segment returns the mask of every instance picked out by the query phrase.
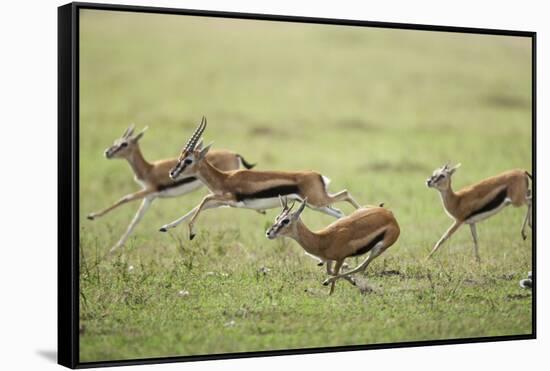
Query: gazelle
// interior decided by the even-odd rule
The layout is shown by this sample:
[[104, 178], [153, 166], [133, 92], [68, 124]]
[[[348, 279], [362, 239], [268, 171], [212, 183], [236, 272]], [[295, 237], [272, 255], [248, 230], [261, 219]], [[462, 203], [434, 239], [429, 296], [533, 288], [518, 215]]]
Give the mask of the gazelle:
[[173, 179], [191, 176], [197, 177], [207, 186], [212, 193], [204, 197], [199, 205], [177, 220], [161, 227], [160, 231], [165, 232], [190, 218], [189, 225], [189, 236], [192, 240], [195, 235], [193, 228], [195, 221], [202, 210], [226, 206], [262, 210], [278, 207], [279, 203], [278, 196], [284, 196], [296, 200], [308, 199], [307, 206], [337, 218], [344, 216], [341, 211], [331, 207], [332, 202], [346, 201], [359, 209], [359, 204], [354, 200], [346, 189], [332, 195], [327, 192], [329, 180], [316, 172], [310, 171], [288, 172], [278, 171], [234, 170], [224, 171], [215, 167], [207, 156], [211, 144], [203, 148], [198, 148], [197, 145], [207, 125], [205, 116], [181, 152], [178, 162], [170, 171], [169, 176]]
[[517, 207], [527, 204], [527, 211], [521, 229], [522, 239], [528, 238], [525, 231], [527, 223], [531, 228], [531, 220], [532, 198], [529, 183], [531, 176], [526, 170], [510, 170], [496, 176], [490, 177], [470, 186], [464, 188], [455, 193], [451, 186], [451, 177], [461, 165], [459, 164], [452, 167], [446, 165], [434, 171], [431, 177], [426, 180], [427, 187], [437, 189], [440, 193], [444, 208], [447, 213], [455, 221], [452, 225], [437, 242], [428, 257], [429, 259], [439, 248], [462, 224], [469, 224], [474, 244], [475, 259], [480, 260], [478, 249], [478, 239], [476, 227], [476, 223], [485, 219], [497, 213], [510, 204]]
[[[169, 170], [178, 162], [177, 158], [150, 162], [146, 161], [142, 154], [138, 141], [143, 137], [146, 128], [134, 136], [134, 126], [132, 125], [126, 130], [122, 136], [114, 141], [113, 145], [105, 150], [106, 159], [122, 158], [127, 160], [135, 176], [134, 180], [143, 187], [140, 191], [126, 195], [110, 206], [100, 211], [89, 214], [88, 219], [93, 220], [104, 215], [122, 205], [135, 200], [142, 199], [141, 205], [126, 231], [115, 245], [111, 248], [111, 252], [122, 246], [153, 202], [158, 197], [175, 197], [183, 195], [200, 188], [203, 184], [196, 177], [184, 177], [174, 182], [168, 175]], [[207, 157], [213, 166], [225, 170], [238, 169], [240, 165], [251, 169], [254, 165], [248, 163], [238, 154], [225, 150], [211, 151]]]
[[[339, 219], [323, 229], [316, 232], [311, 231], [303, 222], [300, 217], [306, 205], [307, 200], [304, 200], [296, 211], [292, 212], [294, 204], [289, 208], [286, 198], [281, 200], [282, 211], [276, 218], [274, 224], [266, 231], [266, 235], [270, 240], [279, 237], [289, 237], [297, 241], [307, 253], [316, 257], [326, 262], [327, 273], [330, 277], [323, 282], [324, 286], [331, 283], [330, 294], [332, 294], [337, 280], [343, 278], [354, 284], [356, 284], [351, 275], [357, 272], [364, 271], [372, 261], [397, 241], [400, 233], [400, 228], [392, 212], [382, 207], [374, 207], [368, 206], [357, 210], [345, 217]], [[346, 258], [365, 254], [370, 252], [366, 259], [356, 267], [342, 274], [340, 270]], [[332, 262], [336, 262], [333, 270]]]

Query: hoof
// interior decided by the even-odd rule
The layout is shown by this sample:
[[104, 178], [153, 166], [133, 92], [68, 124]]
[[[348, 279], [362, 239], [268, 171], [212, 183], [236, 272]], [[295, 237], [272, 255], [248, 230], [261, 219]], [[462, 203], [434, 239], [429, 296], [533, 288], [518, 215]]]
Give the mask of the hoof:
[[161, 232], [167, 232], [167, 228], [163, 227], [162, 227], [158, 230]]
[[525, 241], [527, 239], [527, 235], [523, 233], [521, 235], [523, 240]]
[[354, 286], [357, 286], [357, 281], [356, 283], [355, 279], [350, 279], [350, 283]]
[[190, 234], [189, 239], [192, 240], [195, 238], [196, 234], [192, 233], [194, 234]]
[[322, 265], [323, 267], [324, 263], [325, 262], [321, 261], [317, 263], [317, 266], [321, 267]]
[[95, 218], [93, 214], [89, 214], [87, 217], [88, 220], [94, 220]]
[[326, 280], [322, 283], [324, 287], [325, 286], [328, 286], [330, 282], [328, 279]]

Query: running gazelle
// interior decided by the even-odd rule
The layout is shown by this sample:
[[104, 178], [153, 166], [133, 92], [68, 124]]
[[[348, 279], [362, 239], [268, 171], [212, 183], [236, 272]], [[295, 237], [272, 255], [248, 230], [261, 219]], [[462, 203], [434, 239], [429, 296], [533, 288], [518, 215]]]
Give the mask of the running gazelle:
[[[297, 241], [307, 253], [318, 258], [326, 263], [327, 273], [330, 277], [323, 282], [324, 285], [331, 284], [329, 295], [333, 293], [336, 281], [342, 277], [354, 285], [355, 282], [351, 275], [358, 272], [364, 271], [373, 260], [396, 242], [400, 233], [400, 228], [392, 212], [381, 206], [377, 207], [367, 206], [359, 209], [316, 232], [311, 231], [303, 222], [300, 217], [308, 200], [304, 200], [296, 211], [292, 212], [294, 203], [289, 207], [285, 197], [281, 202], [282, 211], [276, 218], [274, 224], [266, 231], [266, 235], [270, 240], [279, 237], [289, 237]], [[345, 258], [363, 255], [369, 253], [368, 257], [356, 267], [340, 274]], [[331, 267], [334, 261], [334, 269]]]
[[[122, 136], [114, 141], [113, 145], [106, 149], [104, 153], [107, 159], [120, 158], [127, 160], [134, 174], [134, 180], [143, 187], [140, 191], [126, 195], [110, 206], [100, 211], [91, 213], [86, 218], [93, 220], [102, 216], [116, 208], [131, 201], [142, 199], [142, 203], [126, 231], [115, 245], [109, 250], [112, 252], [124, 244], [155, 198], [177, 197], [189, 193], [199, 188], [203, 185], [196, 177], [183, 177], [174, 182], [168, 175], [169, 171], [177, 162], [177, 158], [150, 162], [146, 161], [139, 146], [139, 141], [143, 136], [146, 128], [134, 136], [134, 125], [126, 129]], [[251, 169], [254, 165], [248, 163], [238, 154], [225, 150], [211, 151], [207, 157], [214, 167], [225, 170], [238, 169], [241, 165]]]
[[463, 224], [469, 224], [474, 244], [474, 252], [476, 260], [480, 260], [478, 249], [478, 239], [476, 227], [476, 223], [492, 216], [511, 204], [516, 207], [527, 205], [527, 209], [521, 230], [522, 239], [528, 238], [525, 231], [527, 223], [531, 228], [532, 195], [529, 186], [529, 180], [532, 176], [526, 171], [517, 169], [504, 172], [496, 176], [490, 177], [470, 186], [464, 188], [455, 193], [451, 186], [451, 177], [461, 165], [459, 164], [452, 167], [446, 165], [435, 170], [430, 178], [426, 182], [427, 187], [437, 189], [440, 193], [444, 208], [447, 213], [455, 221], [452, 225], [437, 242], [428, 256], [429, 259], [449, 237]]
[[192, 240], [195, 235], [193, 228], [195, 221], [202, 210], [226, 206], [261, 210], [275, 208], [279, 205], [279, 196], [285, 196], [290, 199], [299, 200], [308, 199], [307, 206], [313, 209], [338, 218], [342, 217], [343, 213], [339, 210], [331, 207], [334, 202], [346, 201], [359, 209], [359, 205], [346, 189], [334, 194], [329, 194], [327, 190], [329, 180], [317, 172], [311, 171], [296, 171], [292, 172], [276, 171], [262, 171], [245, 169], [224, 171], [217, 168], [209, 161], [207, 154], [210, 149], [211, 144], [203, 148], [196, 147], [208, 123], [204, 116], [201, 122], [181, 152], [178, 162], [170, 171], [169, 176], [176, 180], [182, 177], [194, 176], [201, 180], [209, 189], [212, 193], [204, 197], [200, 204], [182, 217], [160, 228], [163, 233], [190, 218], [189, 225], [189, 236]]

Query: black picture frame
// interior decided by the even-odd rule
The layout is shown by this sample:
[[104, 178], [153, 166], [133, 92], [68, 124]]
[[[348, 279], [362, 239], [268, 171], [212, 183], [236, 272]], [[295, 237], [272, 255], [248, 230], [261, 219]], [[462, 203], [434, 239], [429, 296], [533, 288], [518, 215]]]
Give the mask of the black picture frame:
[[[536, 192], [537, 188], [536, 153], [536, 72], [536, 32], [524, 31], [381, 22], [259, 14], [122, 5], [75, 2], [58, 7], [58, 363], [69, 368], [81, 368], [192, 361], [257, 357], [391, 348], [410, 347], [532, 339], [536, 339], [536, 295], [537, 291], [536, 250]], [[79, 160], [79, 11], [83, 9], [216, 17], [273, 21], [355, 26], [495, 35], [518, 36], [530, 38], [532, 43], [532, 152], [533, 178], [533, 241], [532, 264], [533, 277], [532, 298], [532, 333], [524, 335], [498, 336], [405, 342], [397, 343], [300, 349], [294, 349], [240, 353], [217, 354], [92, 362], [80, 362], [79, 355]]]

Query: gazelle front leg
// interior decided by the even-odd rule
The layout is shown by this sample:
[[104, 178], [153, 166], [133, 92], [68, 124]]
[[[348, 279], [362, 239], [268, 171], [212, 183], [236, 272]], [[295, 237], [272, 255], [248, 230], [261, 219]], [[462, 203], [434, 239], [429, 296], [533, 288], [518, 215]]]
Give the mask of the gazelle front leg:
[[439, 248], [462, 224], [463, 223], [459, 221], [455, 221], [452, 226], [448, 229], [436, 244], [430, 253], [427, 257], [426, 260], [430, 258]]
[[109, 212], [118, 207], [124, 204], [144, 197], [153, 192], [150, 190], [145, 190], [145, 189], [134, 193], [126, 195], [120, 199], [112, 205], [98, 212], [91, 213], [86, 217], [90, 220], [93, 220], [104, 215]]
[[[343, 263], [343, 260], [340, 260], [336, 261], [334, 269], [331, 273], [334, 275], [332, 276], [337, 276], [339, 273]], [[335, 286], [335, 280], [333, 280], [332, 282], [331, 280], [331, 285], [329, 293], [330, 296], [334, 292]], [[324, 283], [323, 281], [323, 285], [327, 285], [329, 283], [325, 283], [327, 282], [326, 279]], [[328, 263], [327, 266], [327, 272], [329, 271], [328, 267]]]
[[122, 236], [116, 244], [110, 249], [110, 253], [114, 252], [115, 250], [124, 245], [124, 244], [133, 230], [136, 226], [141, 220], [143, 216], [152, 204], [154, 197], [149, 198], [144, 198], [140, 207], [136, 213], [133, 219], [129, 225], [126, 232]]
[[477, 231], [475, 223], [471, 223], [470, 226], [470, 228], [472, 236], [474, 243], [474, 252], [476, 260], [479, 264], [480, 261], [480, 258], [478, 248], [478, 240]]
[[230, 197], [221, 195], [210, 194], [205, 196], [197, 208], [190, 221], [188, 225], [189, 231], [189, 239], [192, 240], [195, 236], [193, 229], [195, 221], [202, 210], [212, 208], [228, 205], [226, 203], [232, 199]]

